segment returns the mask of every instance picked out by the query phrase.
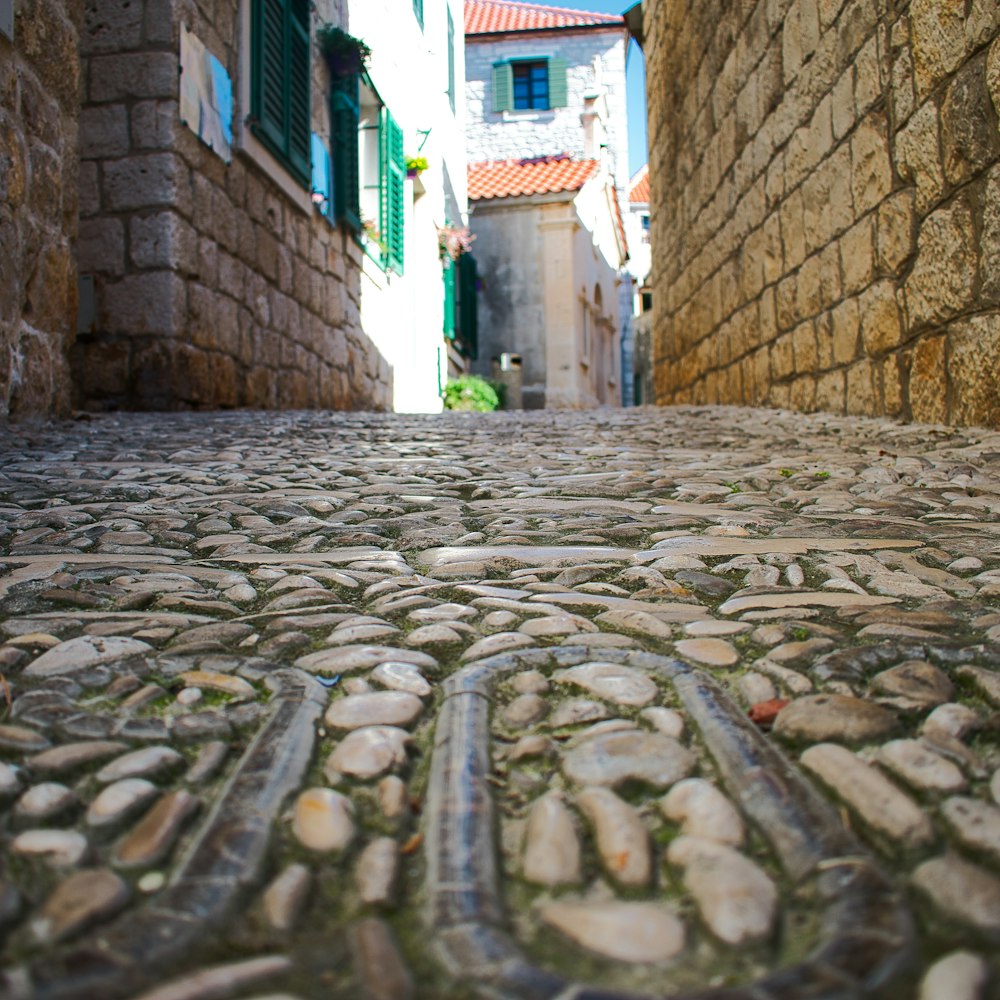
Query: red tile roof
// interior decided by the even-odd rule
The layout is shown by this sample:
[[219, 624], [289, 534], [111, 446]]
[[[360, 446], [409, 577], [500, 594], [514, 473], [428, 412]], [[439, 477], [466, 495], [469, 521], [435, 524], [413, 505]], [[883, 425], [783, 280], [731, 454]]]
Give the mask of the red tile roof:
[[553, 5], [519, 2], [512, 0], [465, 0], [465, 35], [472, 35], [510, 32], [592, 27], [625, 27], [624, 16], [570, 9]]
[[645, 164], [633, 177], [630, 182], [628, 190], [628, 196], [630, 203], [648, 203], [650, 200], [650, 184], [648, 168], [648, 164]]
[[578, 190], [598, 172], [597, 160], [574, 160], [566, 154], [555, 156], [543, 156], [529, 159], [485, 162], [470, 164], [468, 168], [469, 200], [481, 200]]

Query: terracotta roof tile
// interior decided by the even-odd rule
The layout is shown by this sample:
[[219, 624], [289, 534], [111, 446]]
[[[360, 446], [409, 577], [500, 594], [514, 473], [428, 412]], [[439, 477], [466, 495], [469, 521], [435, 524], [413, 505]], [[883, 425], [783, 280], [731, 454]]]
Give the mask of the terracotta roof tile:
[[634, 175], [630, 182], [628, 190], [628, 196], [630, 203], [648, 203], [650, 200], [650, 184], [648, 168], [648, 164], [646, 164]]
[[624, 16], [571, 9], [553, 5], [519, 2], [509, 0], [465, 0], [465, 34], [470, 35], [567, 28], [625, 26]]
[[468, 168], [469, 200], [475, 200], [521, 196], [578, 190], [598, 172], [597, 160], [574, 160], [566, 154], [556, 156], [543, 156], [529, 159], [487, 162], [470, 164]]

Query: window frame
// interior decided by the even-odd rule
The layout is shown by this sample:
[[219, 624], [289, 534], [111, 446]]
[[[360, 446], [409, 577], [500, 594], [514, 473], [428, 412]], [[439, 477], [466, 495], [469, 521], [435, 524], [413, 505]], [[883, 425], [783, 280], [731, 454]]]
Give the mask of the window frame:
[[[500, 114], [551, 113], [569, 105], [568, 66], [566, 60], [558, 56], [549, 54], [524, 54], [495, 62], [492, 67], [493, 101], [493, 112]], [[514, 67], [526, 64], [541, 64], [546, 64], [548, 93], [547, 108], [533, 107], [516, 108], [514, 90]]]

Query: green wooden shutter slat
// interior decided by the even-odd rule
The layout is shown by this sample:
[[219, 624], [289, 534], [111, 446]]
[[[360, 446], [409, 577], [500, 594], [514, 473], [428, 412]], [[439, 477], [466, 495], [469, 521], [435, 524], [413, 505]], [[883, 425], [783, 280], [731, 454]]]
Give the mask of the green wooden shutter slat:
[[478, 322], [477, 299], [477, 263], [471, 254], [465, 253], [459, 259], [459, 295], [460, 327], [464, 353], [472, 359], [478, 358]]
[[413, 0], [413, 10], [421, 29], [424, 27], [423, 0]]
[[275, 150], [280, 151], [284, 143], [285, 100], [284, 87], [284, 31], [285, 17], [284, 0], [258, 0], [253, 9], [253, 50], [254, 64], [252, 76], [252, 114], [254, 118], [254, 132]]
[[331, 88], [330, 107], [332, 138], [332, 157], [334, 168], [334, 204], [336, 217], [357, 232], [361, 230], [359, 187], [359, 164], [358, 131], [360, 109], [358, 95], [358, 75], [335, 78]]
[[453, 113], [456, 111], [455, 99], [456, 88], [455, 85], [455, 30], [454, 21], [450, 9], [447, 9], [447, 47], [448, 69], [448, 94], [450, 106]]
[[380, 168], [381, 232], [385, 247], [385, 265], [401, 274], [403, 270], [404, 241], [405, 185], [406, 170], [403, 149], [403, 133], [387, 109], [383, 107], [380, 124]]
[[310, 127], [311, 121], [310, 78], [311, 74], [310, 55], [309, 17], [308, 6], [296, 1], [289, 20], [288, 75], [289, 105], [287, 143], [288, 156], [294, 170], [304, 179], [309, 179], [311, 171], [310, 151]]
[[456, 318], [455, 314], [456, 294], [456, 267], [451, 258], [446, 256], [444, 262], [444, 308], [443, 331], [445, 339], [454, 340], [456, 335]]
[[551, 57], [548, 61], [549, 91], [549, 108], [564, 107], [568, 105], [567, 63], [564, 59], [558, 57]]
[[499, 112], [511, 110], [513, 106], [513, 93], [512, 70], [510, 62], [502, 62], [493, 64], [493, 112]]

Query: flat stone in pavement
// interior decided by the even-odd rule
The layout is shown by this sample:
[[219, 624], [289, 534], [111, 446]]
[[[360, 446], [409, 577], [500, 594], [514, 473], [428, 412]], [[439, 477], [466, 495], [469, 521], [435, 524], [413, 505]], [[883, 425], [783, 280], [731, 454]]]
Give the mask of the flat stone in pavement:
[[104, 415], [61, 424], [0, 427], [0, 922], [6, 932], [0, 994], [29, 998], [262, 996], [546, 1000], [562, 997], [875, 998], [1000, 997], [1000, 433], [766, 410], [685, 408], [419, 416], [315, 413]]

